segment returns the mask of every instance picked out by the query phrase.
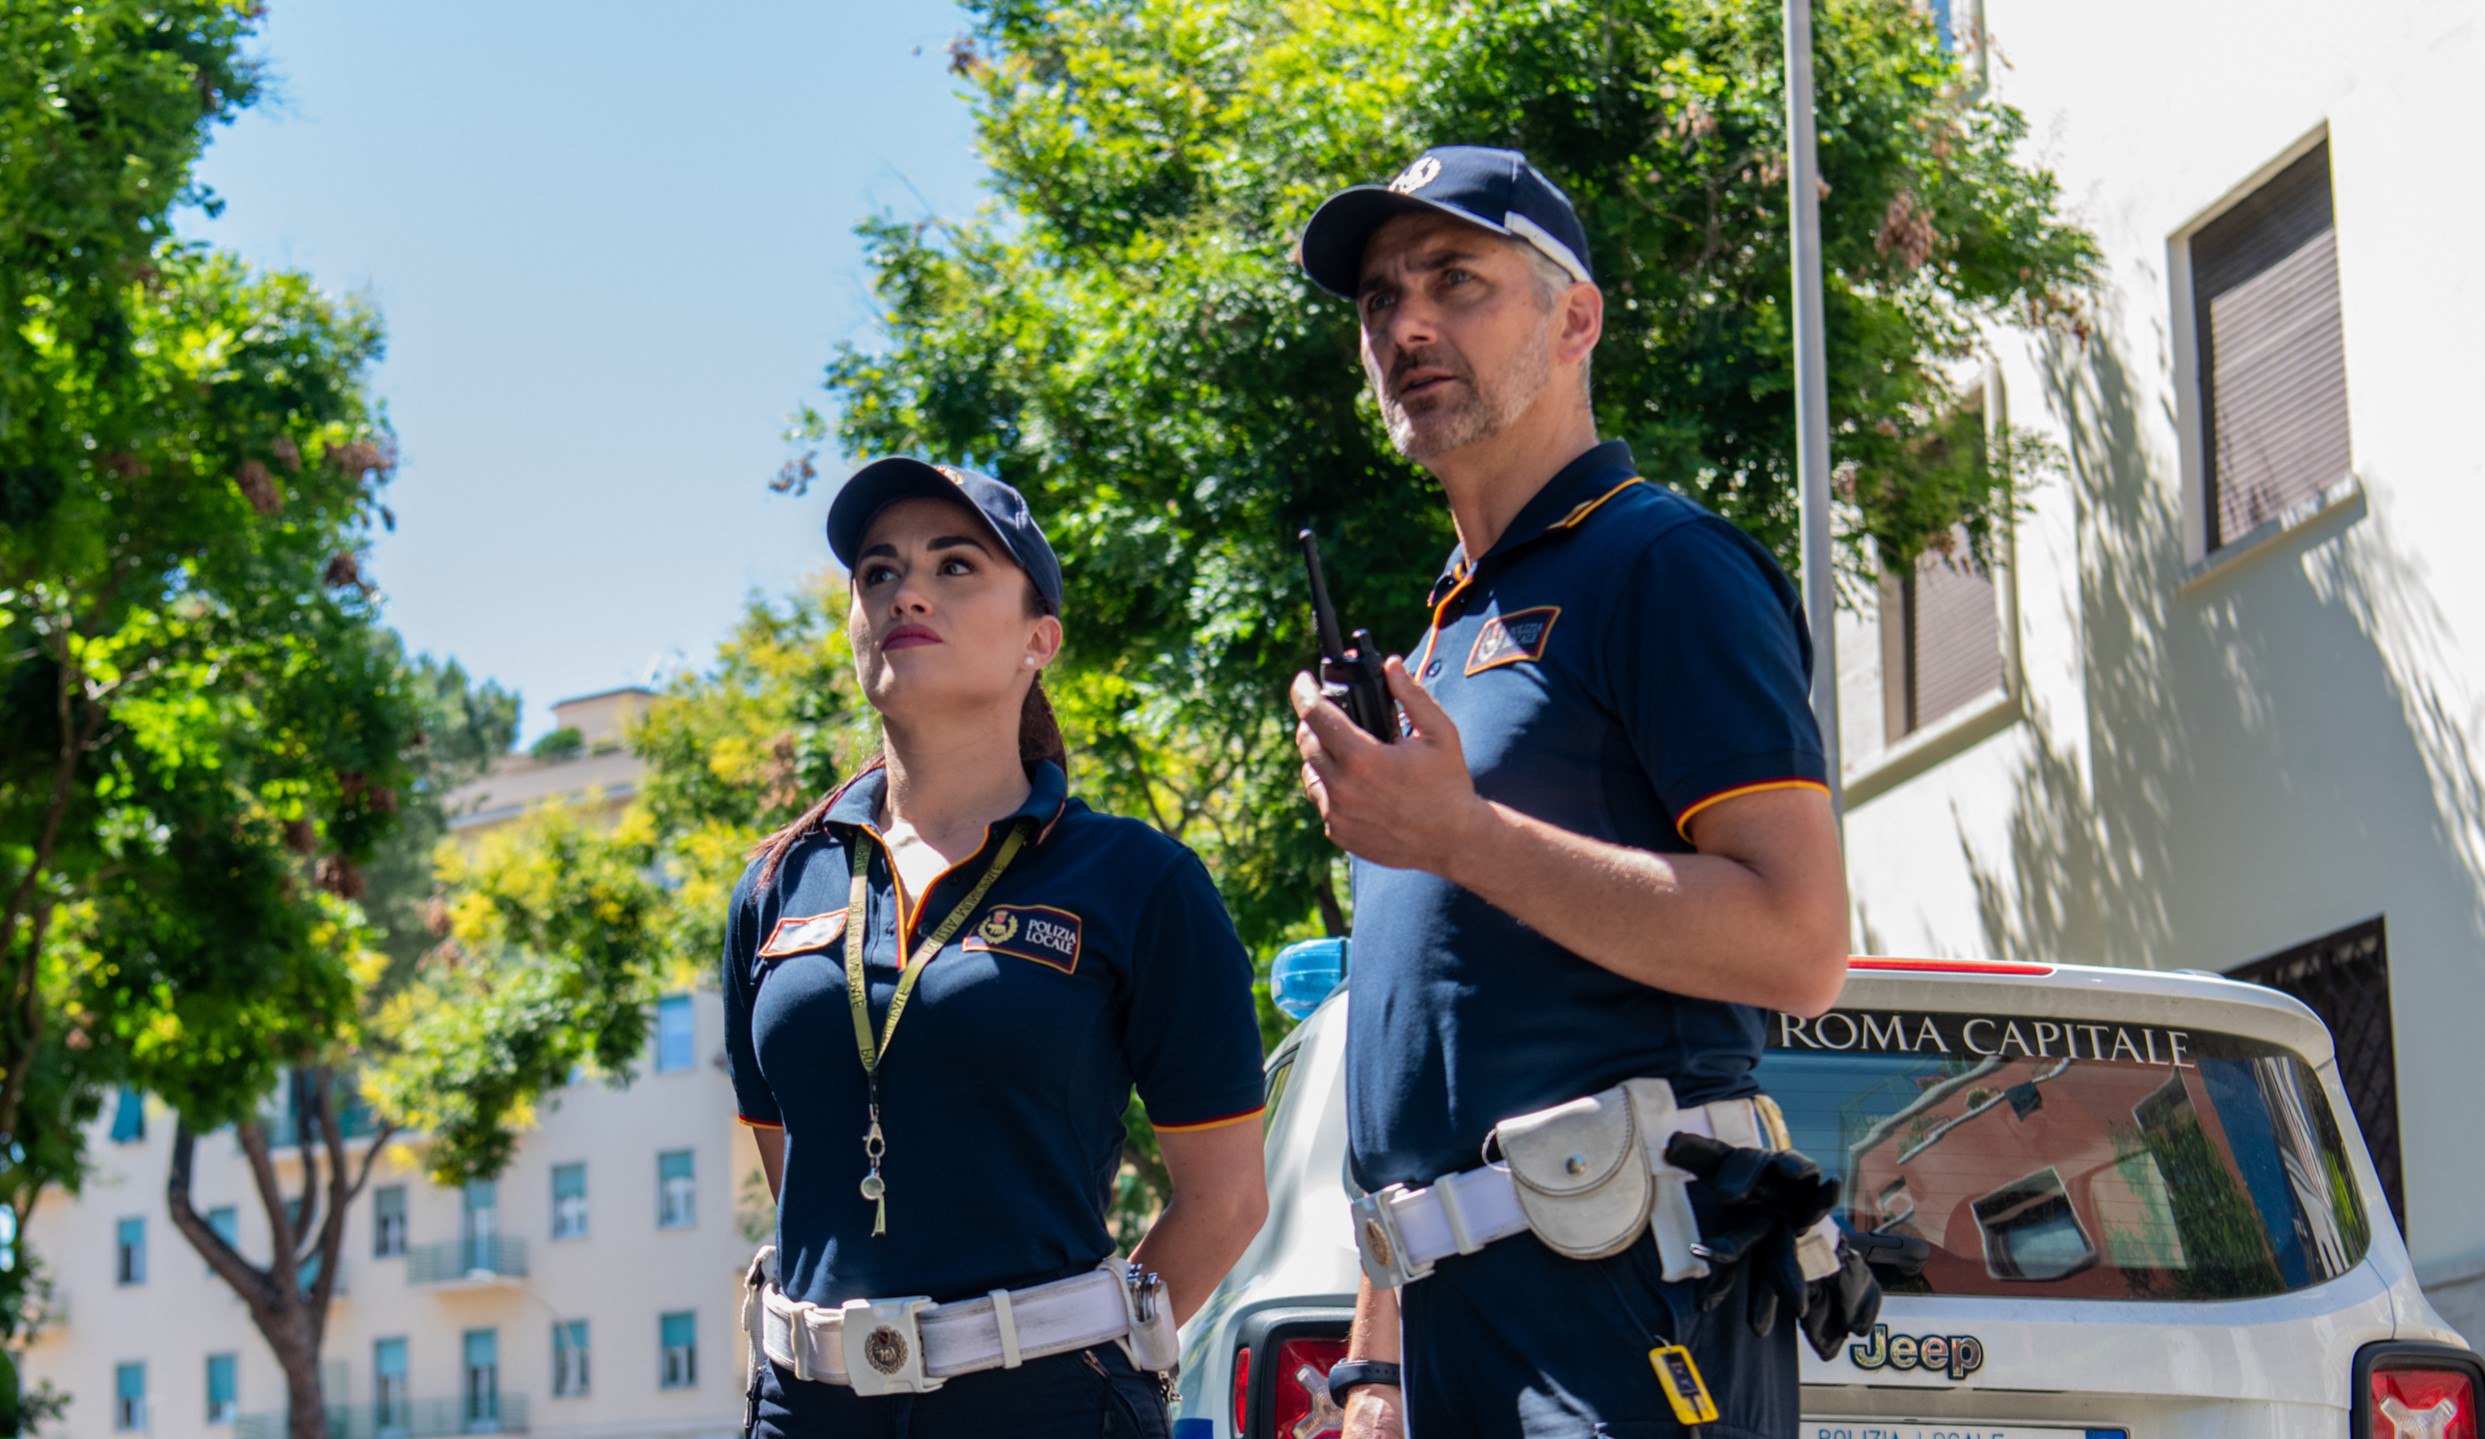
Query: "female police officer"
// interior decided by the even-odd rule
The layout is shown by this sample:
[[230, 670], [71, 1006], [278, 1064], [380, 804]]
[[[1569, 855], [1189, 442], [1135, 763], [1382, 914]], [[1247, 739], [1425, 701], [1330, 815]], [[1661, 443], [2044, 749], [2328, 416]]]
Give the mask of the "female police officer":
[[[1063, 743], [1036, 677], [1062, 644], [1060, 566], [1017, 491], [986, 476], [887, 458], [856, 472], [830, 508], [828, 541], [852, 576], [848, 629], [862, 690], [884, 726], [880, 759], [760, 846], [733, 899], [724, 958], [727, 1052], [742, 1122], [753, 1127], [779, 1210], [773, 1279], [755, 1262], [744, 1312], [757, 1359], [745, 1418], [755, 1434], [869, 1436], [1164, 1434], [1173, 1325], [1200, 1304], [1254, 1235], [1265, 1211], [1258, 1125], [1261, 1079], [1249, 964], [1201, 864], [1147, 825], [1097, 814], [1066, 794]], [[1173, 1195], [1126, 1270], [1114, 1258], [1105, 1211], [1123, 1147], [1122, 1111], [1134, 1081], [1156, 1125]]]

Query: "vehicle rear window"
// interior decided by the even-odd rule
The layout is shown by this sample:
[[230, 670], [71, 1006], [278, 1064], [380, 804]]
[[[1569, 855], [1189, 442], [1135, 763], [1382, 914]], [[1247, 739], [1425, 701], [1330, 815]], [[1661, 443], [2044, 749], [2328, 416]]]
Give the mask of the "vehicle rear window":
[[1891, 1292], [2051, 1298], [2209, 1300], [2260, 1297], [2303, 1288], [2340, 1275], [2362, 1259], [2370, 1232], [2330, 1107], [2312, 1069], [2288, 1050], [2246, 1038], [2164, 1026], [2004, 1015], [1842, 1010], [1811, 1020], [1779, 1015], [1758, 1075], [1783, 1108], [1797, 1147], [1844, 1181], [1843, 1218], [1853, 1229], [1921, 1238], [1932, 1249], [1920, 1277], [1884, 1281]]

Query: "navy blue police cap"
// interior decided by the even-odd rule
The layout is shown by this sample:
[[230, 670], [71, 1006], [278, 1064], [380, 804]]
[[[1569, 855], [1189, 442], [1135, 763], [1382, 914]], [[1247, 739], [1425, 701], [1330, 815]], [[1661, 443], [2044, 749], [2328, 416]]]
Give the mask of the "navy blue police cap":
[[1581, 283], [1594, 283], [1585, 232], [1569, 199], [1517, 151], [1473, 146], [1444, 146], [1428, 149], [1388, 184], [1357, 185], [1336, 193], [1321, 205], [1304, 230], [1299, 249], [1300, 263], [1313, 282], [1333, 294], [1350, 300], [1357, 294], [1364, 250], [1373, 233], [1392, 218], [1409, 213], [1439, 213], [1534, 247]]
[[886, 457], [867, 464], [847, 479], [830, 506], [825, 528], [830, 548], [839, 562], [852, 572], [870, 522], [888, 505], [912, 498], [931, 498], [962, 505], [979, 516], [1004, 549], [1027, 574], [1053, 614], [1061, 613], [1063, 596], [1062, 574], [1058, 559], [1034, 519], [1024, 497], [1010, 485], [979, 473], [904, 457]]

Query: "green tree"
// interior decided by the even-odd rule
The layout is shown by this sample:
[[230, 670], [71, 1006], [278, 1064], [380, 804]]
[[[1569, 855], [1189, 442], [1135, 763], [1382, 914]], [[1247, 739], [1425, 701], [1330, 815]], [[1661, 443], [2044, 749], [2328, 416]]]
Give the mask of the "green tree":
[[[25, 0], [0, 7], [0, 656], [0, 1198], [12, 1244], [0, 1274], [0, 1335], [16, 1328], [36, 1271], [25, 1228], [47, 1186], [76, 1187], [83, 1173], [80, 1129], [109, 1085], [147, 1089], [179, 1114], [170, 1198], [177, 1222], [240, 1293], [287, 1371], [296, 1435], [324, 1433], [315, 1359], [351, 1190], [337, 1131], [353, 1104], [351, 1066], [387, 1049], [365, 997], [412, 972], [442, 784], [507, 743], [509, 699], [447, 667], [408, 663], [362, 574], [364, 547], [392, 519], [382, 501], [394, 442], [366, 387], [382, 336], [368, 308], [172, 238], [177, 203], [208, 202], [189, 171], [210, 129], [253, 99], [249, 0]], [[191, 1212], [185, 1186], [194, 1133], [235, 1123], [282, 1242], [265, 1269], [242, 1263]], [[306, 1179], [289, 1208], [268, 1161], [274, 1138], [259, 1109], [286, 1080]]]
[[[395, 800], [394, 822], [377, 842], [367, 868], [331, 870], [331, 886], [356, 895], [355, 923], [337, 925], [325, 958], [350, 984], [349, 1008], [322, 1010], [308, 1026], [281, 1031], [257, 1024], [248, 1033], [259, 1042], [278, 1041], [290, 1065], [278, 1083], [274, 1115], [252, 1106], [232, 1126], [272, 1237], [267, 1262], [255, 1264], [211, 1228], [192, 1200], [192, 1174], [197, 1137], [215, 1121], [179, 1112], [165, 1186], [173, 1224], [241, 1300], [286, 1377], [290, 1431], [298, 1439], [327, 1434], [320, 1362], [336, 1276], [342, 1273], [345, 1217], [405, 1118], [391, 1109], [374, 1113], [363, 1097], [363, 1074], [402, 1060], [409, 1043], [437, 1042], [437, 1035], [407, 1032], [429, 1017], [418, 978], [438, 956], [434, 856], [448, 829], [447, 797], [455, 787], [484, 773], [515, 737], [516, 698], [493, 684], [472, 682], [455, 662], [403, 661], [390, 634], [378, 632], [375, 654], [407, 696], [419, 725], [408, 736], [408, 784]], [[290, 1149], [299, 1169], [290, 1194], [276, 1160]]]
[[[1342, 184], [1381, 179], [1428, 143], [1456, 139], [1523, 147], [1579, 204], [1609, 304], [1596, 367], [1599, 427], [1634, 444], [1645, 472], [1706, 502], [1794, 559], [1793, 415], [1778, 9], [1720, 0], [1422, 0], [1384, 6], [1359, 0], [985, 0], [958, 49], [996, 199], [973, 219], [867, 225], [885, 339], [840, 350], [828, 369], [834, 421], [810, 415], [802, 432], [854, 454], [901, 451], [978, 463], [1028, 491], [1072, 565], [1068, 647], [1057, 693], [1092, 799], [1152, 819], [1204, 855], [1254, 946], [1345, 923], [1332, 854], [1298, 800], [1283, 684], [1311, 650], [1294, 531], [1318, 531], [1346, 615], [1393, 639], [1410, 635], [1451, 534], [1428, 481], [1390, 451], [1358, 375], [1353, 315], [1298, 276], [1290, 249], [1317, 201]], [[1929, 19], [1906, 0], [1825, 0], [1816, 26], [1832, 417], [1841, 488], [1856, 515], [1842, 557], [1859, 576], [1966, 529], [1979, 545], [2010, 507], [2012, 449], [1959, 454], [1953, 373], [1992, 321], [2069, 322], [2095, 247], [2057, 217], [2053, 179], [2014, 158], [2025, 124], [2006, 106], [1968, 103]], [[817, 463], [805, 456], [779, 482], [798, 489]]]
[[15, 1141], [4, 1186], [17, 1213], [45, 1181], [72, 1179], [76, 1126], [97, 1083], [139, 1081], [187, 1112], [229, 1116], [269, 1087], [287, 1055], [261, 1033], [294, 1034], [351, 999], [329, 942], [349, 924], [361, 866], [395, 821], [418, 719], [392, 637], [381, 627], [358, 563], [387, 473], [387, 431], [363, 398], [360, 375], [379, 345], [375, 321], [291, 276], [260, 276], [203, 251], [168, 247], [126, 296], [131, 355], [102, 375], [81, 374], [85, 358], [44, 332], [32, 352], [49, 386], [45, 411], [6, 433], [11, 472], [37, 475], [0, 531], [0, 1049], [0, 1131]]

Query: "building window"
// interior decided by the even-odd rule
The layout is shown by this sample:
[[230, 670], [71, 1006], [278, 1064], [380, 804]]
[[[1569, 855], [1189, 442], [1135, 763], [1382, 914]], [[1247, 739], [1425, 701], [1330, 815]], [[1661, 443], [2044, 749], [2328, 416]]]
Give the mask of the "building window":
[[410, 1425], [411, 1410], [408, 1383], [407, 1339], [398, 1337], [377, 1340], [374, 1345], [374, 1428], [382, 1436], [407, 1434]]
[[2054, 1280], [2093, 1265], [2098, 1255], [2069, 1200], [2058, 1171], [2048, 1168], [1973, 1202], [1972, 1209], [1983, 1237], [1988, 1272], [1996, 1278], [2029, 1281]]
[[407, 1191], [402, 1184], [377, 1188], [373, 1192], [373, 1258], [401, 1257], [406, 1253], [408, 1241]]
[[694, 1065], [693, 1018], [690, 995], [664, 996], [657, 1005], [655, 1072], [664, 1073], [689, 1069]]
[[1929, 549], [1908, 566], [1886, 568], [1881, 583], [1881, 627], [1885, 743], [1893, 744], [2005, 685], [2005, 671], [1999, 592], [1992, 573], [1973, 557], [1963, 529], [1954, 532], [1949, 553]]
[[231, 1425], [238, 1415], [237, 1390], [237, 1356], [230, 1353], [208, 1355], [206, 1359], [206, 1423], [212, 1426]]
[[118, 1091], [110, 1135], [111, 1143], [128, 1144], [143, 1141], [145, 1137], [145, 1107], [143, 1094], [135, 1088], [123, 1087]]
[[115, 1395], [113, 1428], [117, 1431], [137, 1431], [147, 1428], [146, 1383], [144, 1362], [117, 1364], [115, 1371]]
[[552, 1214], [551, 1237], [556, 1240], [585, 1237], [588, 1231], [587, 1215], [586, 1166], [582, 1163], [556, 1165], [552, 1171]]
[[498, 1272], [497, 1185], [492, 1180], [472, 1180], [462, 1190], [462, 1239], [465, 1250], [465, 1271]]
[[2241, 201], [2193, 233], [2188, 242], [2205, 496], [2205, 547], [2213, 553], [2350, 476], [2351, 450], [2329, 151], [2325, 140]]
[[[297, 1197], [286, 1201], [287, 1226], [292, 1232], [297, 1254], [305, 1241], [311, 1239], [316, 1232], [316, 1227], [306, 1233], [304, 1225], [304, 1200]], [[315, 1251], [298, 1265], [299, 1278], [304, 1293], [309, 1294], [316, 1284], [324, 1262], [324, 1253]]]
[[588, 1322], [583, 1319], [556, 1323], [553, 1327], [553, 1360], [552, 1392], [555, 1397], [579, 1397], [589, 1393]]
[[2229, 971], [2233, 978], [2266, 985], [2297, 998], [2320, 1017], [2333, 1036], [2338, 1073], [2392, 1211], [2404, 1231], [2407, 1220], [2403, 1188], [2393, 1022], [2384, 919], [2379, 916], [2356, 926]]
[[693, 1151], [681, 1150], [659, 1154], [659, 1205], [658, 1224], [660, 1228], [682, 1228], [695, 1224], [695, 1164]]
[[116, 1229], [116, 1283], [123, 1285], [144, 1284], [146, 1276], [145, 1222], [143, 1216], [119, 1219]]
[[695, 1312], [664, 1313], [660, 1322], [661, 1361], [660, 1366], [660, 1387], [667, 1389], [695, 1387], [697, 1367], [696, 1320]]
[[[217, 1206], [209, 1209], [204, 1216], [206, 1224], [212, 1233], [229, 1247], [238, 1248], [238, 1223], [237, 1210], [232, 1206]], [[212, 1264], [208, 1266], [208, 1272], [212, 1275], [214, 1271]]]
[[468, 1432], [487, 1432], [498, 1425], [499, 1408], [497, 1329], [466, 1330], [463, 1335], [463, 1357], [462, 1413]]

